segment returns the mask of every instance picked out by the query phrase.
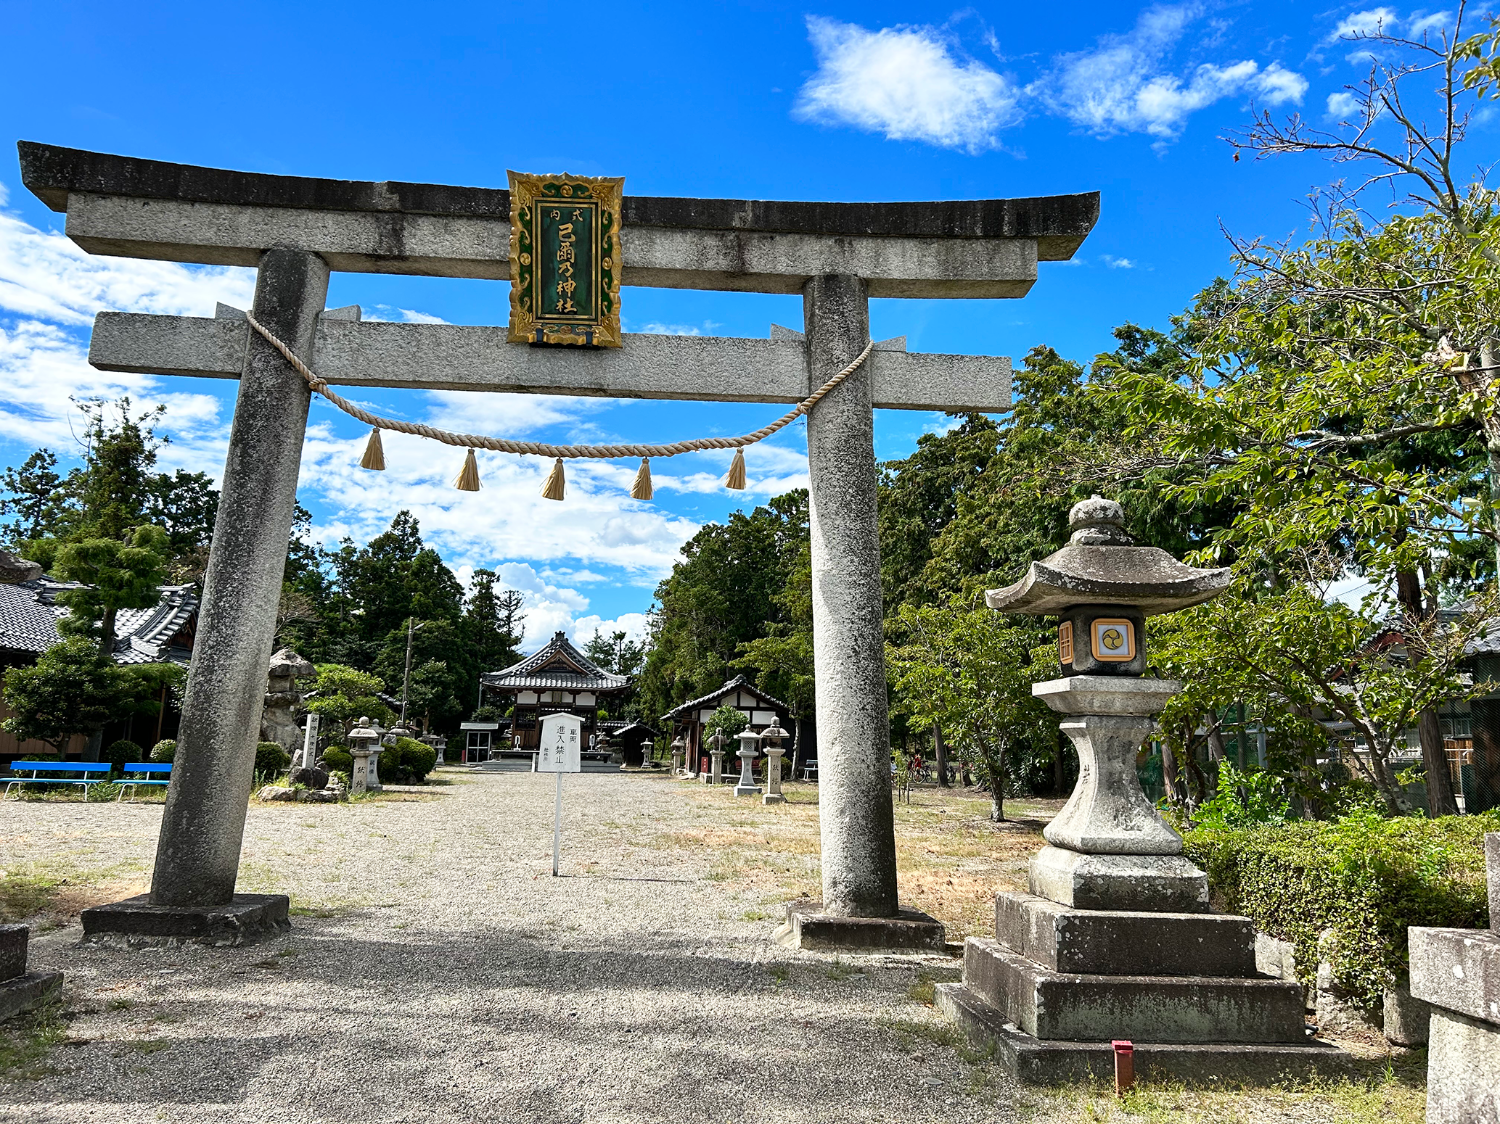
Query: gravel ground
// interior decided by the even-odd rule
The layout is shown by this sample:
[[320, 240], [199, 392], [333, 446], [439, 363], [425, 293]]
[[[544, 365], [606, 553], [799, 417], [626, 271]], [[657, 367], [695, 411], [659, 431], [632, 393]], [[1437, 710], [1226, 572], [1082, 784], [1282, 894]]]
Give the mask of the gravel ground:
[[[251, 805], [240, 889], [288, 892], [296, 914], [290, 935], [249, 949], [118, 951], [79, 947], [77, 923], [32, 938], [32, 965], [65, 970], [69, 1043], [51, 1050], [48, 1076], [0, 1084], [0, 1120], [11, 1121], [822, 1121], [1010, 1121], [1014, 1094], [993, 1068], [955, 1044], [951, 1029], [921, 1000], [931, 979], [957, 978], [958, 961], [941, 958], [842, 957], [791, 952], [770, 940], [781, 901], [755, 880], [737, 878], [712, 849], [673, 846], [671, 839], [731, 822], [773, 825], [781, 810], [642, 775], [588, 774], [566, 778], [562, 878], [550, 877], [553, 778], [523, 773], [446, 772], [433, 793], [352, 805]], [[102, 900], [140, 887], [154, 851], [160, 804], [8, 803], [0, 806], [0, 856], [15, 869], [70, 871]], [[788, 877], [803, 881], [816, 870], [816, 854], [788, 856]]]

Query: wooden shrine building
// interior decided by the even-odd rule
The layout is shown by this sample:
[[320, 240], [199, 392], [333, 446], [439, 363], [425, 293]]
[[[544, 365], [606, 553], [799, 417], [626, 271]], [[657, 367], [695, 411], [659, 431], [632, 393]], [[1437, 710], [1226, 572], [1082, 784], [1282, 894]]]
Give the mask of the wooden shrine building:
[[[758, 732], [775, 723], [784, 729], [790, 729], [790, 711], [787, 705], [756, 687], [745, 676], [741, 675], [726, 682], [719, 688], [699, 698], [682, 703], [663, 717], [663, 723], [669, 723], [674, 737], [682, 735], [687, 743], [686, 760], [689, 771], [699, 772], [706, 768], [705, 724], [719, 707], [728, 706], [738, 709], [748, 718], [748, 729]], [[727, 752], [739, 749], [737, 744]], [[790, 741], [785, 743], [790, 750]]]
[[572, 713], [581, 719], [585, 748], [598, 731], [597, 712], [601, 707], [608, 708], [608, 700], [625, 692], [629, 686], [628, 677], [603, 671], [574, 646], [561, 630], [542, 648], [524, 660], [504, 670], [481, 675], [480, 705], [513, 706], [511, 730], [512, 747], [528, 751], [537, 748], [541, 718], [554, 713]]

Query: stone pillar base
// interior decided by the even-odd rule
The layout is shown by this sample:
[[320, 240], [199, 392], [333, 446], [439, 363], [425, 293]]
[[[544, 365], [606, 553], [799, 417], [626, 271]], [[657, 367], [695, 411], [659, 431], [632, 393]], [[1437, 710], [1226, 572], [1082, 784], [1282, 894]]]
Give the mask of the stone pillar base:
[[751, 785], [737, 784], [733, 790], [734, 796], [753, 796], [762, 794], [762, 788], [758, 785]]
[[[1094, 1081], [1111, 1082], [1114, 1076], [1114, 1054], [1109, 1040], [1095, 1042], [1045, 1041], [1025, 1033], [961, 983], [943, 983], [936, 987], [936, 1006], [961, 1029], [977, 1048], [991, 1053], [998, 1065], [1023, 1085], [1057, 1085]], [[1165, 1044], [1134, 1040], [1134, 1063], [1136, 1079], [1218, 1085], [1226, 1082], [1273, 1083], [1286, 1076], [1335, 1076], [1350, 1072], [1350, 1056], [1331, 1045], [1313, 1040], [1300, 1044]]]
[[0, 982], [0, 1021], [37, 1007], [60, 989], [64, 974], [59, 971], [33, 970]]
[[1030, 861], [1029, 888], [1033, 894], [1075, 909], [1142, 911], [1176, 913], [1207, 912], [1209, 908], [1206, 874], [1180, 855], [1140, 855], [1084, 854], [1048, 845]]
[[289, 900], [287, 895], [235, 894], [228, 904], [211, 907], [153, 905], [147, 894], [83, 910], [81, 916], [84, 932], [82, 943], [131, 948], [172, 946], [193, 943], [219, 948], [251, 944], [276, 937], [291, 928], [288, 916]]
[[822, 913], [822, 903], [804, 900], [791, 903], [787, 908], [787, 921], [775, 932], [775, 939], [785, 946], [807, 950], [869, 952], [886, 951], [942, 953], [946, 951], [944, 925], [921, 911], [903, 909], [893, 918], [832, 916]]
[[762, 796], [763, 805], [781, 804], [786, 802], [784, 794], [779, 793], [767, 793]]

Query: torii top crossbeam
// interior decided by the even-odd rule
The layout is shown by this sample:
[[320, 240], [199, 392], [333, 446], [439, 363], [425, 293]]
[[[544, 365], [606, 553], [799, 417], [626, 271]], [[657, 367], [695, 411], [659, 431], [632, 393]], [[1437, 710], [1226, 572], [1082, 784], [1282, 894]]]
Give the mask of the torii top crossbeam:
[[[869, 298], [1016, 298], [1037, 281], [1037, 263], [1070, 259], [1099, 217], [1098, 193], [1028, 199], [890, 203], [816, 203], [624, 197], [620, 231], [624, 285], [803, 295], [805, 332], [773, 331], [770, 340], [627, 336], [618, 350], [552, 349], [511, 344], [492, 326], [364, 324], [324, 309], [329, 270], [510, 279], [510, 194], [505, 190], [389, 182], [346, 181], [224, 171], [21, 142], [22, 181], [49, 207], [67, 213], [66, 234], [87, 252], [258, 269], [254, 315], [330, 383], [735, 401], [798, 402], [867, 348]], [[222, 910], [233, 893], [309, 399], [308, 386], [280, 354], [228, 310], [222, 319], [99, 314], [89, 360], [106, 369], [239, 378], [239, 388], [193, 663], [149, 903], [121, 903], [137, 914], [175, 910]], [[807, 413], [824, 908], [843, 917], [894, 918], [898, 911], [891, 807], [872, 407], [996, 411], [1009, 407], [1009, 363], [1001, 357], [912, 355], [901, 339], [878, 344], [865, 364]], [[120, 926], [136, 933], [153, 922], [135, 916]]]

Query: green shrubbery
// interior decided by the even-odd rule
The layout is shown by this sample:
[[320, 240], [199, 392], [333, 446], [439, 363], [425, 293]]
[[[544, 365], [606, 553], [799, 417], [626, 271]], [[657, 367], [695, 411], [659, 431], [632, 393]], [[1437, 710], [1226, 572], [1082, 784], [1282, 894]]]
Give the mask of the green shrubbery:
[[1483, 836], [1500, 829], [1500, 813], [1430, 819], [1415, 817], [1388, 819], [1369, 813], [1357, 813], [1332, 822], [1305, 822], [1201, 825], [1185, 834], [1186, 855], [1206, 870], [1215, 907], [1252, 918], [1260, 930], [1294, 944], [1299, 973], [1310, 983], [1317, 969], [1319, 933], [1331, 929], [1336, 939], [1329, 955], [1335, 983], [1371, 1008], [1379, 1008], [1385, 987], [1407, 974], [1407, 926], [1484, 927], [1488, 922]]
[[257, 777], [279, 775], [290, 767], [291, 757], [278, 742], [259, 742], [257, 745], [254, 770]]
[[332, 771], [337, 771], [352, 776], [353, 762], [352, 755], [346, 748], [331, 744], [322, 751], [321, 760]]
[[150, 760], [159, 763], [173, 763], [178, 743], [172, 739], [166, 739], [158, 742], [152, 748], [150, 755]]
[[112, 776], [121, 776], [125, 765], [136, 763], [145, 759], [145, 752], [141, 746], [127, 739], [120, 739], [110, 744], [101, 752], [101, 760], [112, 764]]
[[382, 783], [399, 784], [421, 784], [436, 763], [436, 751], [432, 748], [412, 738], [398, 738], [394, 746], [385, 747], [379, 758], [378, 771]]

